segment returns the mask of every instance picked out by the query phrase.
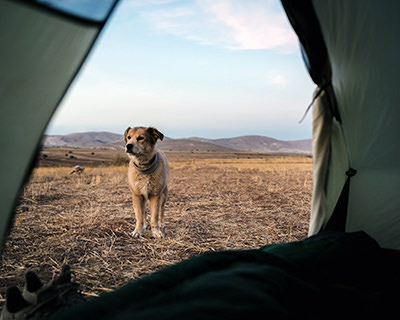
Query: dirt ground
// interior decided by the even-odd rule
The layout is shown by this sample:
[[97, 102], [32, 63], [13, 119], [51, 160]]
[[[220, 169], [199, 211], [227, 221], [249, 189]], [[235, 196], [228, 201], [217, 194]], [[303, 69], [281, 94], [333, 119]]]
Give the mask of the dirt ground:
[[107, 292], [137, 278], [196, 255], [215, 250], [257, 248], [268, 244], [300, 240], [307, 236], [312, 188], [312, 159], [308, 157], [289, 157], [202, 159], [188, 159], [175, 156], [171, 161], [170, 193], [166, 206], [166, 236], [162, 239], [153, 239], [150, 230], [146, 230], [142, 238], [131, 237], [135, 221], [126, 175], [127, 166], [86, 168], [81, 175], [68, 174], [72, 168], [58, 167], [37, 168], [21, 195], [13, 228], [6, 243], [1, 259], [0, 274], [0, 308], [4, 301], [4, 295], [7, 287], [15, 285], [22, 289], [25, 271], [33, 270], [46, 282], [51, 280], [60, 270], [63, 263], [69, 263], [84, 294], [90, 297]]

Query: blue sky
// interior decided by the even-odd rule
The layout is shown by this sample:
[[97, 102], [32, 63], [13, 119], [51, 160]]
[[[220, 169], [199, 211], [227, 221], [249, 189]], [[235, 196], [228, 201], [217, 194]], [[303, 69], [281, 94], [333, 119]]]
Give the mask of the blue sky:
[[314, 86], [302, 61], [297, 38], [291, 28], [279, 1], [263, 0], [200, 0], [196, 1], [150, 0], [125, 0], [119, 4], [78, 76], [75, 80], [48, 127], [47, 134], [63, 134], [88, 131], [106, 131], [121, 133], [129, 126], [155, 126], [168, 137], [176, 138], [191, 137], [219, 138], [255, 134], [286, 140], [306, 139], [311, 137], [311, 114], [300, 125], [298, 122], [311, 100]]

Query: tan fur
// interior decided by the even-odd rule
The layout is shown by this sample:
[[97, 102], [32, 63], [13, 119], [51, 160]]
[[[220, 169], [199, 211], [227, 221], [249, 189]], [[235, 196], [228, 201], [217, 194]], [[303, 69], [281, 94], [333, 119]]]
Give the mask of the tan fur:
[[[153, 236], [157, 238], [161, 238], [165, 235], [161, 229], [165, 227], [164, 220], [164, 207], [168, 193], [168, 188], [169, 166], [168, 161], [164, 153], [156, 148], [157, 139], [163, 140], [163, 134], [156, 129], [151, 127], [138, 127], [132, 128], [128, 127], [125, 132], [124, 136], [125, 140], [125, 150], [130, 160], [128, 172], [128, 176], [129, 186], [132, 192], [133, 203], [136, 219], [136, 226], [132, 234], [135, 238], [141, 236], [143, 231], [146, 227], [145, 209], [147, 199], [149, 202], [151, 216], [150, 223]], [[139, 171], [140, 169], [145, 170], [150, 167], [151, 161], [157, 152], [158, 156], [158, 165], [154, 172], [146, 173]]]

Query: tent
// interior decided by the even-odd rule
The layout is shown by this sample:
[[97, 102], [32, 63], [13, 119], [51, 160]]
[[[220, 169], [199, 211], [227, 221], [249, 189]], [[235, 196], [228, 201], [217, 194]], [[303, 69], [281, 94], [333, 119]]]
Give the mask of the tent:
[[117, 2], [113, 0], [74, 2], [50, 0], [0, 0], [0, 144], [1, 148], [0, 167], [0, 240], [3, 245], [12, 220], [14, 208], [22, 185], [28, 177], [33, 166], [41, 139], [47, 124], [85, 59]]
[[288, 16], [301, 42], [304, 59], [313, 80], [318, 86], [315, 95], [313, 114], [314, 187], [309, 235], [315, 234], [324, 229], [351, 231], [364, 230], [386, 248], [400, 249], [400, 170], [400, 149], [396, 140], [400, 133], [400, 112], [397, 107], [400, 102], [400, 93], [395, 80], [400, 69], [397, 52], [400, 48], [395, 30], [399, 30], [400, 24], [397, 15], [400, 11], [400, 3], [396, 1], [355, 1], [282, 1]]
[[[317, 86], [313, 101], [313, 135], [314, 185], [309, 233], [310, 238], [294, 243], [273, 245], [255, 250], [211, 253], [184, 261], [120, 288], [113, 292], [55, 315], [55, 319], [189, 318], [221, 318], [265, 315], [277, 318], [322, 318], [376, 316], [388, 315], [394, 313], [399, 294], [394, 294], [400, 282], [400, 214], [400, 148], [396, 140], [400, 127], [400, 93], [396, 81], [399, 71], [397, 33], [400, 28], [400, 2], [371, 0], [281, 0], [291, 23], [299, 38], [304, 60], [311, 77]], [[0, 160], [0, 237], [3, 245], [10, 225], [19, 192], [32, 167], [40, 140], [48, 121], [89, 52], [116, 4], [113, 0], [70, 2], [51, 0], [0, 0], [0, 142], [2, 153]]]

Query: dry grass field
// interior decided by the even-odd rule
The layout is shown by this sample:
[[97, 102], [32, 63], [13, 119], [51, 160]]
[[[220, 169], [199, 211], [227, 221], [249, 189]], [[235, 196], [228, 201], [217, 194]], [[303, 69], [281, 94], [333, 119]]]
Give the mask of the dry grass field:
[[28, 270], [36, 271], [44, 281], [48, 281], [59, 272], [63, 263], [69, 263], [82, 290], [88, 296], [95, 296], [111, 290], [139, 277], [192, 256], [215, 250], [256, 248], [272, 243], [293, 241], [305, 238], [307, 234], [312, 188], [312, 159], [308, 157], [227, 157], [216, 159], [190, 159], [174, 155], [171, 159], [170, 192], [166, 207], [166, 237], [162, 239], [153, 239], [148, 229], [142, 238], [133, 238], [130, 234], [134, 228], [135, 220], [126, 176], [127, 166], [108, 166], [88, 168], [80, 175], [69, 175], [71, 168], [63, 167], [36, 167], [20, 198], [14, 225], [4, 249], [0, 269], [0, 300], [3, 305], [6, 287], [14, 285], [23, 287], [23, 275]]

